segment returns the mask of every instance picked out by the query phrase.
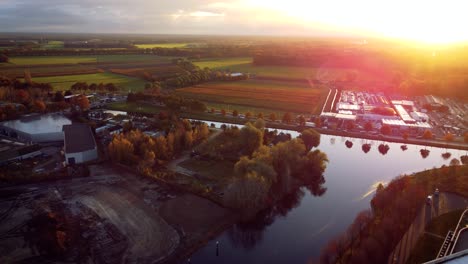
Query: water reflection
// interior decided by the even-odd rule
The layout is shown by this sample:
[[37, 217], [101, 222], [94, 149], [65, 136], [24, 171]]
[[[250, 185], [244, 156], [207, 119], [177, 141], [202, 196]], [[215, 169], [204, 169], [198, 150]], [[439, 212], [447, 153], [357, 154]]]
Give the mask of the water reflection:
[[363, 144], [362, 147], [363, 152], [367, 154], [371, 149], [371, 145], [369, 144]]
[[444, 152], [446, 153], [442, 153], [441, 155], [444, 160], [448, 160], [451, 156], [451, 153], [449, 152]]
[[327, 189], [323, 186], [325, 183], [325, 178], [321, 175], [309, 175], [308, 180], [301, 185], [303, 186], [296, 186], [293, 190], [286, 194], [272, 206], [257, 213], [255, 217], [247, 221], [243, 221], [236, 224], [230, 229], [228, 230], [227, 234], [234, 247], [238, 248], [242, 248], [246, 250], [250, 250], [254, 249], [256, 245], [263, 241], [264, 233], [268, 226], [272, 225], [278, 217], [286, 217], [291, 210], [298, 207], [306, 193], [306, 189], [312, 196], [321, 196], [325, 194]]
[[421, 149], [420, 152], [422, 158], [425, 159], [429, 156], [430, 151], [427, 149]]
[[384, 145], [383, 143], [379, 145], [378, 148], [380, 154], [385, 155], [387, 154], [390, 148], [389, 145], [385, 144]]

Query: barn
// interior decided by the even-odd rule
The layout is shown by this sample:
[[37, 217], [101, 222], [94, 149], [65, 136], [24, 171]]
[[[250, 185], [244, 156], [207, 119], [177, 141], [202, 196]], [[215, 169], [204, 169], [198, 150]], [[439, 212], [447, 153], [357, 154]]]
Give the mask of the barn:
[[95, 139], [90, 127], [88, 125], [79, 123], [67, 125], [63, 126], [64, 139], [64, 143], [65, 161], [67, 165], [72, 165], [86, 162], [95, 160], [98, 158], [97, 147]]

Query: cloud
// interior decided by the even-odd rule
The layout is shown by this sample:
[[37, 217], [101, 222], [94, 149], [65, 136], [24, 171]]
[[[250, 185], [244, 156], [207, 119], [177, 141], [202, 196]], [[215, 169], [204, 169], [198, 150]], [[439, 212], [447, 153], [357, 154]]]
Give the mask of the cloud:
[[17, 31], [30, 32], [122, 33], [201, 34], [300, 34], [316, 32], [312, 23], [306, 26], [299, 21], [286, 16], [278, 11], [254, 8], [244, 0], [223, 1], [219, 0], [179, 0], [175, 1], [159, 0], [148, 1], [144, 0], [66, 0], [0, 0], [0, 32], [13, 32]]
[[226, 15], [223, 13], [218, 13], [203, 11], [195, 11], [190, 13], [190, 16], [195, 17], [223, 17]]

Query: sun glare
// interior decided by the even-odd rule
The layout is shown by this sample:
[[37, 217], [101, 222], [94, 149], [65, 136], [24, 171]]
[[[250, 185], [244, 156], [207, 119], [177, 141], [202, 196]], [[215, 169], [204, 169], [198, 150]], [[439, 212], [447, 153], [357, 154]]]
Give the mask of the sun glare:
[[312, 31], [314, 25], [327, 26], [331, 29], [335, 28], [353, 34], [373, 34], [377, 36], [381, 36], [439, 44], [443, 44], [464, 41], [468, 41], [468, 31], [465, 27], [468, 23], [467, 17], [464, 12], [468, 6], [468, 2], [460, 1], [422, 1], [416, 0], [412, 1], [402, 0], [387, 1], [375, 0], [358, 0], [350, 1], [330, 0], [326, 1], [294, 0], [285, 1], [281, 0], [249, 0], [248, 5], [266, 10], [275, 11], [271, 14], [281, 13], [285, 15], [285, 19], [298, 20], [309, 24]]

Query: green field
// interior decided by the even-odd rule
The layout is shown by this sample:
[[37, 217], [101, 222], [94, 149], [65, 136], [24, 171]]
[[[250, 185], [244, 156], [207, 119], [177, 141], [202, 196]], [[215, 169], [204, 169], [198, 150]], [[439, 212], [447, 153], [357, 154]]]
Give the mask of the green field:
[[60, 49], [64, 47], [64, 42], [62, 41], [48, 41], [48, 43], [46, 44], [41, 45], [41, 48], [44, 49]]
[[169, 62], [171, 58], [169, 57], [162, 57], [151, 55], [98, 55], [100, 56], [92, 55], [85, 55], [81, 56], [36, 56], [14, 57], [10, 57], [10, 63], [17, 65], [36, 65], [67, 64], [90, 63], [114, 63], [137, 62], [145, 62], [149, 61], [160, 62]]
[[133, 112], [144, 113], [157, 114], [162, 111], [167, 111], [167, 109], [162, 107], [149, 104], [145, 103], [122, 102], [119, 102], [115, 103], [109, 104], [105, 107], [111, 110], [123, 111], [128, 112]]
[[[201, 68], [208, 67], [212, 69], [225, 70], [229, 70], [232, 72], [238, 72], [249, 73], [254, 76], [269, 78], [304, 79], [316, 79], [324, 81], [336, 80], [344, 77], [347, 72], [357, 72], [351, 69], [335, 68], [318, 68], [310, 67], [288, 66], [256, 66], [252, 64], [252, 58], [248, 57], [239, 57], [235, 58], [215, 58], [205, 59], [198, 61], [194, 61], [193, 63]], [[362, 73], [359, 74], [366, 78]]]
[[195, 61], [193, 63], [203, 69], [203, 68], [207, 67], [211, 69], [230, 69], [237, 68], [241, 69], [242, 67], [246, 65], [250, 65], [252, 62], [252, 58], [248, 57], [237, 57], [235, 58], [217, 58]]
[[[254, 116], [255, 116], [259, 113], [263, 113], [264, 117], [268, 117], [269, 114], [274, 113], [276, 114], [279, 120], [286, 111], [283, 111], [275, 109], [264, 107], [249, 106], [243, 105], [230, 104], [224, 103], [206, 102], [207, 106], [208, 109], [215, 108], [213, 109], [219, 110], [224, 109], [227, 113], [231, 114], [233, 110], [237, 110], [239, 114], [244, 114], [248, 112], [249, 112]], [[299, 114], [299, 112], [296, 113]]]
[[130, 90], [135, 91], [144, 90], [145, 81], [138, 79], [110, 73], [97, 73], [95, 74], [67, 75], [68, 76], [41, 77], [33, 78], [33, 82], [45, 83], [49, 83], [53, 86], [55, 90], [66, 90], [70, 89], [71, 85], [77, 82], [85, 82], [89, 84], [94, 83], [98, 84], [101, 83], [113, 83], [123, 91], [128, 91]]
[[138, 48], [146, 49], [159, 48], [186, 48], [189, 43], [161, 43], [157, 44], [142, 44], [134, 45]]

